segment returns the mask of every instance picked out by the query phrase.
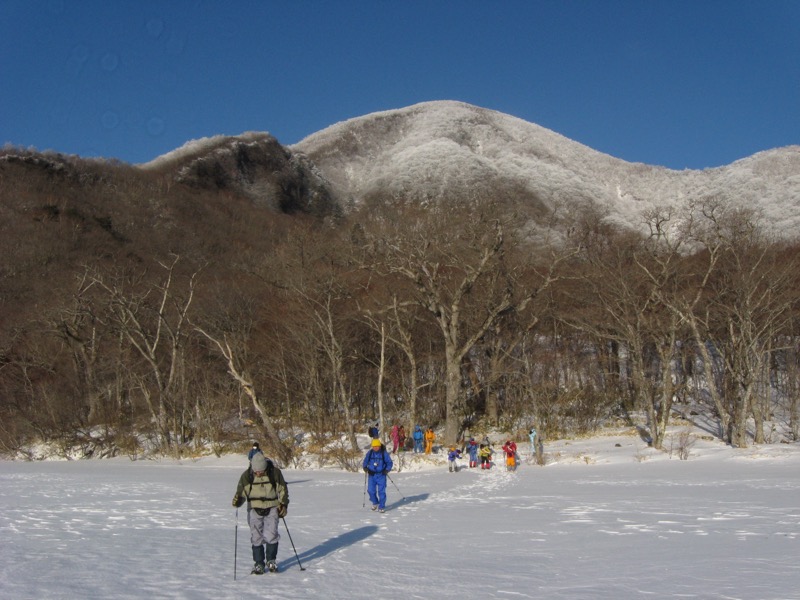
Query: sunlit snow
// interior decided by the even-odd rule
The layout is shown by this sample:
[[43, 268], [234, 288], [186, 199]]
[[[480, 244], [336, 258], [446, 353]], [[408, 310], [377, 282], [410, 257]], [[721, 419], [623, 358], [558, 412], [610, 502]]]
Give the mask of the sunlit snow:
[[647, 447], [638, 437], [610, 435], [591, 439], [546, 443], [547, 467], [530, 464], [527, 444], [519, 444], [524, 459], [517, 471], [463, 469], [449, 474], [442, 453], [427, 460], [403, 455], [388, 487], [388, 512], [373, 514], [364, 495], [364, 475], [332, 469], [284, 469], [291, 496], [290, 511], [281, 527], [278, 574], [250, 575], [251, 558], [244, 508], [237, 512], [229, 503], [247, 459], [240, 455], [192, 460], [133, 461], [126, 459], [0, 463], [0, 591], [8, 599], [307, 598], [355, 599], [524, 598], [615, 600], [634, 598], [771, 599], [800, 598], [800, 479], [800, 451], [794, 443], [735, 450], [717, 441], [697, 440], [687, 461]]

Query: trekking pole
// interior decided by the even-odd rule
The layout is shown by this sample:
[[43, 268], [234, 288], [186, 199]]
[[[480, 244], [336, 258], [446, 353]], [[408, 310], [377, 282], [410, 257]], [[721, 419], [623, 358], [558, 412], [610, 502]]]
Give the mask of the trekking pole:
[[364, 490], [363, 495], [362, 508], [365, 508], [366, 501], [367, 483], [367, 473], [365, 470], [364, 475], [365, 478], [364, 483]]
[[235, 513], [236, 514], [235, 529], [235, 539], [234, 562], [234, 580], [236, 580], [236, 568], [237, 562], [238, 540], [238, 518], [239, 510], [237, 506]]
[[282, 520], [286, 529], [288, 535], [299, 566], [301, 571], [307, 570], [302, 566], [290, 533], [285, 518], [282, 517]]
[[396, 484], [388, 473], [387, 472], [387, 476], [399, 493], [404, 501], [406, 500], [405, 496], [402, 493]]

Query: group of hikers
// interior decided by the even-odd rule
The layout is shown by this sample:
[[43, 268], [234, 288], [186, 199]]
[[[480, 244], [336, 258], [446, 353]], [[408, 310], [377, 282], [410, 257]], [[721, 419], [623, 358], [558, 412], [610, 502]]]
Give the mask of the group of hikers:
[[[494, 450], [488, 438], [484, 438], [479, 444], [472, 436], [465, 444], [464, 451], [469, 457], [469, 468], [477, 468], [479, 461], [481, 470], [490, 470], [493, 464], [492, 459]], [[509, 438], [502, 447], [506, 468], [509, 471], [516, 471], [519, 456], [517, 450], [517, 444]], [[448, 453], [448, 468], [450, 472], [458, 472], [458, 467], [457, 459], [462, 458], [462, 450], [455, 446], [451, 446]], [[535, 430], [531, 429], [530, 440], [535, 438]], [[534, 446], [532, 440], [531, 444], [532, 450]]]
[[[249, 466], [240, 476], [232, 503], [237, 509], [247, 502], [247, 522], [249, 527], [254, 565], [251, 573], [258, 575], [268, 572], [277, 572], [277, 554], [279, 541], [278, 522], [287, 515], [289, 501], [288, 488], [281, 471], [262, 451], [256, 441], [248, 453]], [[362, 468], [365, 474], [365, 490], [369, 495], [372, 510], [384, 513], [386, 505], [386, 487], [388, 475], [394, 466], [391, 454], [380, 440], [377, 422], [369, 427], [370, 445], [362, 461]], [[469, 467], [474, 468], [491, 469], [494, 450], [487, 436], [479, 444], [472, 436], [464, 443], [464, 451], [469, 457]], [[431, 454], [436, 436], [430, 428], [423, 433], [420, 426], [416, 426], [414, 433], [414, 453], [423, 452], [421, 443], [425, 443], [424, 454]], [[518, 458], [516, 443], [509, 438], [502, 447], [507, 470], [512, 471], [516, 470]], [[394, 425], [390, 435], [393, 445], [392, 453], [397, 453], [405, 441], [403, 426]], [[451, 445], [448, 454], [448, 465], [450, 473], [458, 471], [457, 460], [462, 457], [462, 449]], [[529, 434], [532, 454], [535, 448], [536, 430], [531, 427]]]
[[[408, 436], [404, 426], [396, 423], [392, 426], [389, 436], [392, 443], [392, 448], [391, 453], [396, 454], [411, 448], [414, 454], [432, 454], [436, 437], [433, 429], [429, 427], [423, 431], [421, 425], [416, 425], [410, 439]], [[373, 439], [379, 439], [379, 423], [376, 422], [368, 428], [369, 437]]]
[[[469, 468], [476, 468], [480, 461], [481, 469], [490, 469], [492, 465], [492, 458], [494, 451], [487, 436], [479, 445], [472, 436], [466, 441], [466, 435], [463, 447], [450, 446], [447, 454], [449, 471], [453, 472], [458, 470], [457, 461], [464, 454], [469, 454]], [[411, 440], [414, 453], [431, 454], [434, 450], [434, 444], [436, 440], [435, 431], [430, 427], [423, 431], [421, 425], [415, 425]], [[404, 450], [408, 441], [404, 426], [395, 423], [392, 427], [389, 434], [392, 444], [392, 455]], [[508, 439], [502, 448], [505, 459], [506, 468], [511, 471], [515, 470], [519, 459], [515, 442]], [[373, 440], [380, 440], [379, 429], [379, 422], [376, 421], [368, 426], [368, 435]], [[535, 451], [536, 441], [536, 428], [530, 428], [528, 434], [532, 455]]]

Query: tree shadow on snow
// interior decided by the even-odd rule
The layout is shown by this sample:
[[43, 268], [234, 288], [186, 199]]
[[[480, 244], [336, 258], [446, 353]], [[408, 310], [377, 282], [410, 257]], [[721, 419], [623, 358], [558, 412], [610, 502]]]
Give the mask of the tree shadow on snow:
[[[313, 548], [298, 554], [301, 563], [312, 562], [345, 547], [350, 546], [363, 540], [369, 537], [377, 532], [379, 528], [373, 524], [343, 533], [320, 544]], [[279, 569], [282, 570], [290, 568], [293, 564], [297, 564], [297, 559], [293, 556], [280, 562]]]

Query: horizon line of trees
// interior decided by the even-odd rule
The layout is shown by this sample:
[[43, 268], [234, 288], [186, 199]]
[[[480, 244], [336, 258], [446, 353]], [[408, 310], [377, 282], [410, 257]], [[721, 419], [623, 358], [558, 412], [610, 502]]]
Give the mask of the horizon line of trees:
[[655, 448], [662, 448], [676, 408], [688, 419], [693, 411], [712, 417], [717, 437], [737, 447], [770, 441], [774, 426], [786, 431], [791, 442], [800, 436], [800, 392], [797, 313], [799, 295], [797, 243], [770, 238], [754, 213], [705, 200], [681, 215], [658, 211], [646, 216], [647, 235], [617, 228], [597, 208], [562, 206], [545, 225], [533, 226], [523, 209], [471, 201], [428, 207], [374, 203], [340, 221], [300, 217], [276, 219], [258, 246], [229, 238], [236, 255], [170, 251], [146, 261], [86, 261], [73, 271], [71, 285], [34, 319], [19, 324], [0, 350], [0, 450], [13, 454], [35, 439], [85, 445], [87, 453], [128, 452], [143, 435], [164, 453], [181, 454], [209, 442], [221, 451], [243, 437], [244, 423], [253, 423], [267, 450], [284, 462], [292, 459], [298, 430], [309, 432], [320, 447], [333, 438], [346, 438], [345, 454], [357, 452], [356, 432], [377, 418], [385, 432], [391, 423], [442, 427], [444, 444], [456, 443], [466, 429], [492, 425], [520, 434], [533, 425], [545, 437], [594, 431], [612, 418], [621, 418], [640, 429]]

